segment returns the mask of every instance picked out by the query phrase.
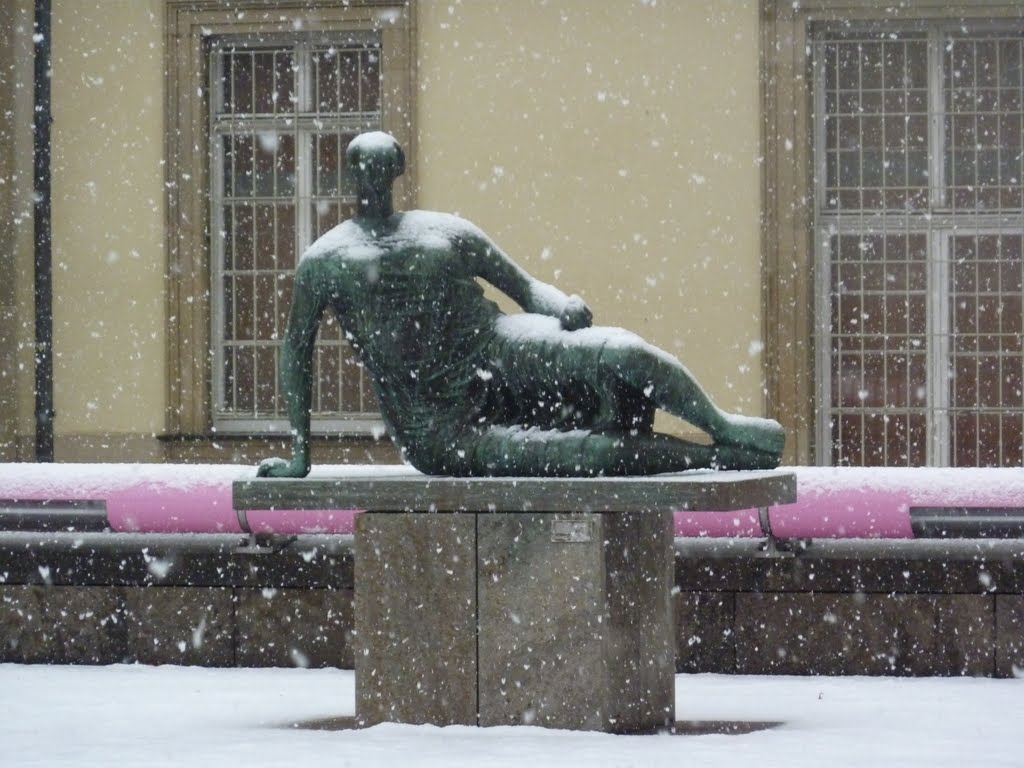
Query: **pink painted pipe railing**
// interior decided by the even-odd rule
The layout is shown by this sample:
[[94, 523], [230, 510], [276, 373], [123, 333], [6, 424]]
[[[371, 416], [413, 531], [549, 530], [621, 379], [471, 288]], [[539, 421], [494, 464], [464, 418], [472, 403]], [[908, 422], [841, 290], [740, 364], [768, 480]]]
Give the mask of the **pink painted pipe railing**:
[[[1024, 506], [1024, 471], [1017, 469], [899, 469], [798, 467], [785, 470], [797, 473], [799, 502], [770, 509], [771, 532], [779, 538], [912, 538], [909, 508], [919, 506]], [[231, 502], [231, 483], [254, 475], [253, 467], [178, 465], [126, 465], [0, 464], [0, 502], [104, 501], [110, 528], [120, 532], [174, 533], [245, 533]], [[246, 516], [252, 534], [352, 533], [357, 510], [313, 511], [264, 511], [249, 511]], [[683, 511], [675, 513], [676, 536], [688, 537], [763, 537], [757, 509], [730, 513]], [[320, 467], [313, 471], [322, 477], [350, 471], [352, 467]], [[378, 466], [371, 471], [383, 474], [408, 471], [405, 467]]]

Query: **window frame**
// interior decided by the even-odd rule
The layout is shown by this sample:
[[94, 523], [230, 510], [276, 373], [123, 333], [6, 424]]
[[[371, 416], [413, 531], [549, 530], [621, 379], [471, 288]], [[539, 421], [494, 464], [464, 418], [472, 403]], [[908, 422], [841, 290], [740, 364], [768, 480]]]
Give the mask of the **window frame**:
[[[214, 358], [211, 298], [212, 274], [210, 235], [212, 227], [210, 116], [210, 51], [214, 40], [237, 37], [279, 37], [319, 39], [373, 31], [381, 35], [382, 126], [402, 143], [407, 155], [407, 173], [395, 183], [396, 208], [414, 208], [416, 140], [414, 128], [416, 0], [319, 0], [312, 10], [307, 3], [290, 0], [234, 0], [229, 4], [216, 0], [166, 0], [166, 47], [165, 112], [167, 296], [167, 435], [175, 437], [213, 436]], [[379, 432], [377, 421], [356, 419], [329, 425], [334, 432], [367, 435]], [[282, 424], [252, 422], [243, 426], [254, 434], [281, 435]]]
[[[814, 201], [815, 263], [822, 267], [815, 282], [816, 378], [816, 464], [832, 464], [833, 446], [832, 417], [846, 408], [832, 401], [832, 374], [830, 312], [832, 254], [824, 234], [843, 236], [921, 235], [925, 240], [928, 280], [925, 292], [926, 318], [926, 395], [923, 410], [926, 423], [925, 465], [945, 467], [954, 463], [953, 397], [944, 374], [954, 366], [953, 341], [950, 332], [953, 289], [950, 279], [953, 240], [958, 236], [994, 237], [1021, 232], [1022, 213], [1008, 209], [957, 208], [950, 201], [946, 124], [952, 114], [944, 109], [945, 42], [949, 32], [968, 28], [973, 37], [1008, 31], [1010, 23], [915, 20], [909, 23], [899, 22], [900, 32], [918, 32], [927, 48], [927, 89], [929, 93], [928, 131], [929, 171], [928, 205], [915, 209], [860, 208], [847, 212], [826, 206], [827, 151], [824, 119], [815, 119], [813, 156], [816, 179]], [[812, 46], [814, 115], [826, 115], [824, 78], [819, 70], [825, 63], [817, 60], [826, 45], [818, 36], [836, 30], [853, 35], [878, 33], [880, 24], [875, 22], [858, 24], [826, 24], [816, 28]], [[1014, 32], [1020, 37], [1023, 28], [1018, 24]]]
[[885, 23], [948, 22], [965, 18], [996, 22], [1021, 19], [1019, 3], [997, 0], [949, 3], [938, 0], [911, 0], [898, 6], [875, 0], [804, 0], [797, 4], [787, 0], [761, 0], [762, 202], [762, 226], [761, 230], [763, 335], [765, 340], [764, 375], [768, 414], [782, 422], [787, 434], [786, 463], [814, 465], [828, 452], [819, 448], [824, 436], [819, 426], [822, 382], [817, 379], [817, 355], [821, 354], [817, 281], [823, 279], [815, 259], [815, 105], [813, 61], [813, 31], [816, 26], [847, 22], [855, 24]]
[[[210, 100], [215, 103], [225, 96], [221, 55], [229, 50], [289, 50], [300, 63], [298, 73], [298, 110], [268, 117], [261, 115], [229, 116], [219, 121], [217, 111], [210, 109], [210, 169], [222, 169], [225, 152], [221, 139], [232, 135], [238, 126], [244, 134], [252, 126], [286, 128], [295, 134], [296, 189], [293, 195], [295, 237], [307, 247], [314, 241], [318, 227], [311, 219], [315, 166], [312, 156], [314, 124], [320, 121], [312, 102], [313, 61], [318, 48], [329, 45], [382, 48], [378, 32], [362, 31], [330, 36], [316, 35], [293, 36], [263, 35], [256, 37], [235, 35], [219, 37], [210, 42]], [[211, 383], [213, 428], [219, 433], [246, 434], [260, 433], [283, 434], [289, 431], [287, 415], [282, 413], [271, 416], [236, 412], [226, 407], [226, 358], [232, 345], [226, 337], [224, 242], [215, 236], [211, 241], [211, 327], [210, 342], [213, 358]], [[375, 408], [347, 408], [343, 411], [318, 413], [314, 407], [311, 424], [314, 434], [381, 434], [385, 428], [379, 413]], [[371, 113], [357, 112], [350, 115], [328, 117], [323, 136], [334, 130], [343, 133], [379, 128], [378, 111]], [[215, 233], [223, 230], [224, 206], [229, 201], [224, 189], [224, 174], [211, 172], [210, 229]], [[359, 405], [364, 405], [368, 374], [359, 369]], [[339, 191], [336, 200], [354, 206], [356, 196]], [[346, 346], [343, 341], [326, 342], [322, 333], [317, 348]], [[267, 338], [254, 338], [240, 347], [255, 346]], [[272, 374], [275, 393], [279, 386], [276, 368]]]

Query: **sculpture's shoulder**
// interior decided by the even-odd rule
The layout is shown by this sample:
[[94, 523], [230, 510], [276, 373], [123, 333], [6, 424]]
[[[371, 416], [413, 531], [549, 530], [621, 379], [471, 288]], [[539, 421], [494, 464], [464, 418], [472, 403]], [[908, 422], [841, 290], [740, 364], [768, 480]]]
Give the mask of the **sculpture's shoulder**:
[[379, 254], [380, 247], [375, 238], [361, 227], [353, 220], [347, 220], [330, 230], [315, 241], [301, 256], [300, 263], [309, 263], [327, 259], [344, 261], [350, 259], [369, 258]]
[[425, 241], [443, 242], [450, 246], [456, 246], [461, 242], [485, 236], [479, 228], [467, 220], [453, 214], [435, 211], [421, 210], [412, 210], [400, 214], [400, 223], [396, 232], [397, 236], [405, 240], [419, 244]]
[[462, 246], [487, 240], [485, 234], [470, 222], [456, 215], [436, 211], [412, 210], [395, 214], [385, 221], [373, 226], [355, 219], [345, 221], [324, 234], [303, 253], [299, 263], [308, 268], [325, 261], [340, 265], [366, 262], [406, 253], [428, 251], [451, 254], [462, 250]]

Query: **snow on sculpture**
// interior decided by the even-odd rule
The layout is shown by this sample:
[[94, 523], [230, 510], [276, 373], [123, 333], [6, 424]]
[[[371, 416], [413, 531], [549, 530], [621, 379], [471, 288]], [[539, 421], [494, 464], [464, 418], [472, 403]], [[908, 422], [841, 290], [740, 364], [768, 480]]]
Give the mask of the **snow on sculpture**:
[[[735, 415], [719, 410], [678, 359], [622, 329], [592, 326], [592, 312], [581, 299], [535, 279], [515, 263], [476, 226], [453, 215], [422, 211], [394, 212], [392, 182], [404, 172], [404, 151], [390, 134], [373, 132], [359, 135], [348, 145], [347, 160], [360, 196], [356, 215], [318, 239], [300, 259], [280, 371], [293, 433], [292, 459], [267, 459], [258, 467], [260, 476], [303, 477], [310, 469], [310, 419], [313, 349], [322, 314], [330, 307], [371, 375], [386, 427], [407, 461], [424, 473], [463, 476], [579, 476], [651, 474], [695, 468], [756, 469], [777, 467], [786, 438], [778, 422]], [[659, 407], [707, 432], [712, 443], [705, 445], [654, 432], [654, 413]], [[508, 316], [486, 297], [476, 278], [482, 278], [518, 303], [525, 313]]]

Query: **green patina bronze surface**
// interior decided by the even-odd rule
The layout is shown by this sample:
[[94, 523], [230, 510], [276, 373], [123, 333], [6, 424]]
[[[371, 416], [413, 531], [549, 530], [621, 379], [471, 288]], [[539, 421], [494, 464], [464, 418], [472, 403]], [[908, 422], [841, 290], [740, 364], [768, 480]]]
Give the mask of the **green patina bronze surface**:
[[[386, 426], [408, 461], [424, 473], [465, 476], [580, 476], [650, 474], [696, 468], [750, 469], [777, 467], [784, 444], [782, 428], [774, 421], [728, 414], [720, 410], [676, 358], [622, 329], [591, 327], [592, 313], [584, 302], [530, 276], [474, 225], [455, 216], [425, 211], [394, 212], [391, 185], [404, 171], [404, 153], [392, 136], [378, 132], [359, 135], [349, 146], [347, 157], [360, 199], [356, 216], [323, 236], [303, 255], [296, 272], [293, 302], [281, 362], [281, 377], [293, 432], [292, 460], [270, 459], [260, 464], [260, 476], [301, 477], [308, 473], [313, 348], [321, 317], [330, 307], [370, 373]], [[704, 445], [653, 432], [654, 413], [660, 408], [706, 431], [712, 443]], [[520, 305], [525, 313], [507, 316], [485, 296], [476, 278], [486, 280]]]

